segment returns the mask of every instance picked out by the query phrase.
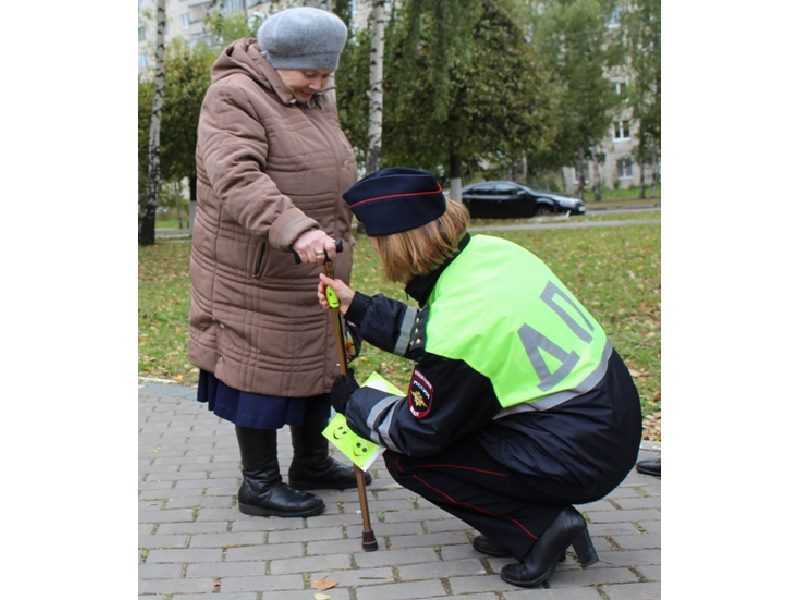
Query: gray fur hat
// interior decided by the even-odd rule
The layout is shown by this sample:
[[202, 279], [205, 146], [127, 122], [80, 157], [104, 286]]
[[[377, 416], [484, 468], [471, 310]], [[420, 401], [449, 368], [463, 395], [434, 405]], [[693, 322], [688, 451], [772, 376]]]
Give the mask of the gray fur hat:
[[309, 7], [301, 7], [284, 10], [271, 15], [260, 27], [257, 34], [257, 40], [264, 56], [275, 69], [304, 70], [324, 70], [333, 71], [337, 68], [340, 55], [347, 39], [347, 28], [343, 21], [331, 12]]

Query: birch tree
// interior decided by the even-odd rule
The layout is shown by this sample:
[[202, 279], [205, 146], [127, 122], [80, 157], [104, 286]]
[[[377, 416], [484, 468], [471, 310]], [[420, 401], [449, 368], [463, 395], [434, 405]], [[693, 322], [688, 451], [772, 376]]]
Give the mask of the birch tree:
[[165, 14], [165, 0], [157, 0], [156, 9], [156, 25], [154, 86], [150, 125], [148, 153], [148, 191], [144, 208], [140, 206], [138, 240], [140, 245], [152, 245], [155, 241], [155, 216], [158, 205], [161, 179], [160, 166], [160, 133], [162, 102], [164, 93], [164, 44]]
[[370, 15], [370, 51], [369, 92], [368, 143], [366, 167], [367, 173], [374, 172], [380, 168], [380, 157], [382, 137], [383, 103], [383, 72], [384, 50], [385, 0], [373, 0]]

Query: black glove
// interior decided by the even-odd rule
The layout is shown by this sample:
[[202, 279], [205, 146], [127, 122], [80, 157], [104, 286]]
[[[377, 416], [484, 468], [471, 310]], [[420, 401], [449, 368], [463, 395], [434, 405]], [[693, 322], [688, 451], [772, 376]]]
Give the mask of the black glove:
[[335, 379], [332, 389], [330, 393], [331, 403], [334, 409], [338, 412], [344, 414], [346, 409], [346, 406], [352, 394], [359, 386], [355, 379], [353, 368], [347, 368], [347, 375], [341, 375]]

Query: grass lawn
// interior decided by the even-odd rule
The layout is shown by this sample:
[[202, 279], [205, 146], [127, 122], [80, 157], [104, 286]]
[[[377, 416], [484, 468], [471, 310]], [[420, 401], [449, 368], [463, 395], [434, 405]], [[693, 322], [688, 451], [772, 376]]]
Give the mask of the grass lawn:
[[[605, 328], [616, 349], [625, 360], [636, 380], [641, 396], [644, 415], [660, 412], [660, 229], [657, 224], [580, 230], [558, 230], [503, 232], [499, 235], [531, 250], [544, 260]], [[197, 382], [197, 370], [189, 364], [185, 352], [189, 295], [188, 262], [190, 241], [161, 242], [139, 250], [139, 371], [141, 375], [171, 379], [186, 383]], [[377, 260], [366, 238], [359, 234], [356, 248], [353, 287], [365, 293], [381, 293], [405, 300], [401, 286], [383, 281]], [[411, 362], [365, 344], [354, 365], [361, 380], [374, 369], [403, 388], [411, 369]]]

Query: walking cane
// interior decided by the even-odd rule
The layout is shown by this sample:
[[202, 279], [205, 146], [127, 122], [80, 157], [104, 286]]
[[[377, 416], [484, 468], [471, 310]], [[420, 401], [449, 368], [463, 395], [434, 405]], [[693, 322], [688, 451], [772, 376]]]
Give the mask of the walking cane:
[[[378, 549], [378, 544], [371, 527], [370, 518], [364, 473], [357, 465], [353, 466], [356, 479], [359, 502], [362, 516], [362, 548], [366, 551], [374, 551]], [[326, 286], [325, 292], [330, 310], [331, 319], [337, 334], [337, 348], [338, 364], [342, 375], [347, 375], [347, 359], [344, 330], [342, 319], [339, 309], [339, 300], [332, 287]], [[324, 273], [329, 278], [334, 279], [334, 268], [333, 261], [326, 255], [323, 265]], [[341, 240], [337, 244], [337, 252], [340, 251]]]

